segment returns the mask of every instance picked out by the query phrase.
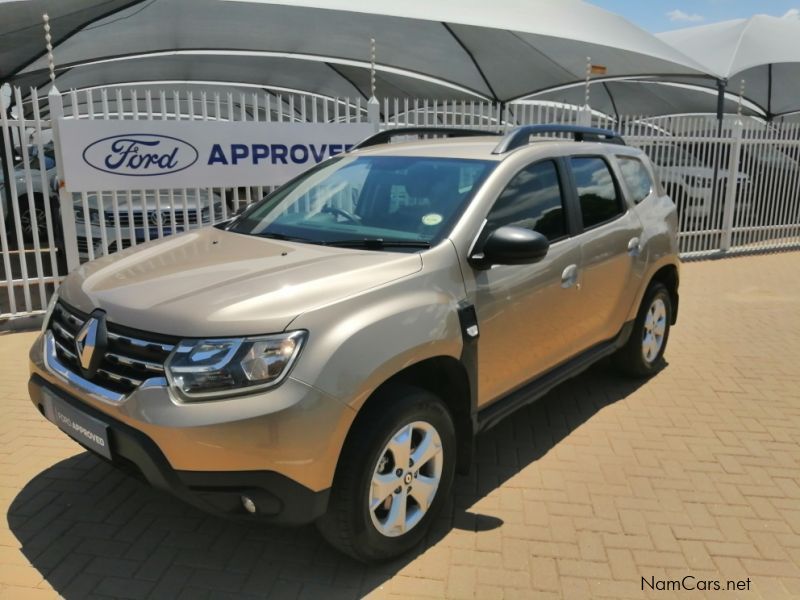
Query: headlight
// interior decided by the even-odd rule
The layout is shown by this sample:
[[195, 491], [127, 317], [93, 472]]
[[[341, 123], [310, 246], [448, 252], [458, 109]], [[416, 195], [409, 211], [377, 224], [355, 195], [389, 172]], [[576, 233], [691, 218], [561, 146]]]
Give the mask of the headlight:
[[277, 385], [286, 377], [297, 357], [306, 338], [306, 331], [298, 331], [256, 338], [188, 340], [181, 341], [166, 361], [165, 370], [170, 385], [175, 388], [188, 400], [224, 397], [250, 393]]
[[41, 333], [44, 334], [47, 329], [50, 320], [56, 304], [58, 299], [58, 291], [56, 290], [51, 297], [48, 303], [41, 329]]

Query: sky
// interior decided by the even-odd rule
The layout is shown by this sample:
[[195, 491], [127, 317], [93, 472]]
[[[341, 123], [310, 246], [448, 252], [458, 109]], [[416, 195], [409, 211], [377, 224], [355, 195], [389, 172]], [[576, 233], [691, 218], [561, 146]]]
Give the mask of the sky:
[[767, 14], [780, 17], [789, 13], [789, 17], [800, 18], [800, 0], [587, 0], [591, 3], [624, 16], [641, 27], [652, 32], [658, 32], [740, 18], [746, 18], [755, 14]]

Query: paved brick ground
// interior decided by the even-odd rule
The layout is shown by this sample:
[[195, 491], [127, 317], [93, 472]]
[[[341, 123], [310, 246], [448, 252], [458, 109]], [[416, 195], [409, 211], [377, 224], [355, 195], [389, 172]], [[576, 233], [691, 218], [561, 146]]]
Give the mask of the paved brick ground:
[[458, 480], [456, 496], [427, 545], [415, 556], [377, 568], [365, 568], [328, 550], [312, 527], [290, 530], [236, 525], [200, 513], [115, 472], [71, 443], [36, 413], [26, 398], [26, 352], [34, 334], [0, 336], [0, 507], [7, 515], [7, 527], [0, 528], [0, 598], [100, 597], [154, 598], [348, 598], [371, 594], [376, 597], [529, 598], [664, 598], [675, 593], [643, 591], [641, 578], [678, 579], [688, 575], [708, 580], [750, 579], [750, 590], [736, 593], [682, 593], [680, 597], [800, 598], [800, 253], [787, 253], [684, 265], [681, 316], [668, 350], [669, 367], [641, 386], [617, 378], [602, 364], [479, 439], [480, 457], [471, 477]]

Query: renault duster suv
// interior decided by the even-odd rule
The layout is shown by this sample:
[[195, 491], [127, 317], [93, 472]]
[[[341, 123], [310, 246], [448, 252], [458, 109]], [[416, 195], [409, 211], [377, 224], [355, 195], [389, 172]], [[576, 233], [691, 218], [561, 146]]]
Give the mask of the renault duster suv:
[[225, 224], [161, 239], [84, 264], [65, 279], [46, 317], [43, 332], [31, 350], [30, 397], [44, 415], [89, 450], [200, 507], [241, 518], [286, 523], [316, 522], [323, 536], [341, 550], [365, 562], [395, 557], [419, 542], [450, 493], [455, 473], [469, 468], [474, 435], [609, 354], [625, 372], [642, 377], [658, 370], [679, 305], [675, 207], [656, 182], [649, 159], [608, 131], [567, 127], [532, 126], [514, 130], [503, 138], [467, 131], [426, 131], [439, 138], [389, 143], [391, 136], [421, 133], [404, 130], [377, 134], [351, 152], [321, 163]]

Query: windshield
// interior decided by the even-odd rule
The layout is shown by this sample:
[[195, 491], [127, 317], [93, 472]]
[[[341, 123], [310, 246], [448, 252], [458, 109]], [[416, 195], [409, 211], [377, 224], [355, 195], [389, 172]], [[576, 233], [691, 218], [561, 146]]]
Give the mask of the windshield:
[[246, 234], [322, 244], [357, 246], [369, 241], [373, 250], [403, 241], [413, 248], [433, 245], [446, 236], [473, 194], [497, 164], [493, 161], [442, 158], [383, 156], [343, 156], [332, 159], [305, 173], [245, 212], [229, 230]]
[[[41, 169], [41, 162], [39, 156], [33, 155], [29, 160], [29, 165], [32, 170], [37, 170]], [[55, 161], [53, 157], [49, 155], [45, 154], [44, 157], [44, 162], [45, 170], [49, 170], [55, 168]], [[24, 161], [20, 161], [14, 165], [15, 170], [20, 170], [24, 169]]]

